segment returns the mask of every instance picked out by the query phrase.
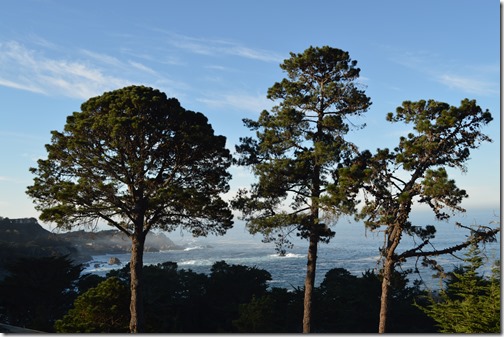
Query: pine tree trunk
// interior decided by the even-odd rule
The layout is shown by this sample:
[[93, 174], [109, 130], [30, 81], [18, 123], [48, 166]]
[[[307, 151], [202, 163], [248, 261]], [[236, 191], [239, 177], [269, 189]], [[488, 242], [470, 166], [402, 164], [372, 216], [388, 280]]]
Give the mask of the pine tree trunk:
[[311, 331], [312, 303], [313, 292], [315, 280], [316, 266], [317, 256], [318, 240], [318, 236], [316, 233], [312, 233], [310, 237], [308, 253], [307, 270], [305, 281], [304, 300], [303, 328], [303, 333], [310, 333]]
[[[311, 224], [309, 242], [306, 278], [305, 278], [304, 301], [303, 326], [303, 333], [310, 333], [311, 331], [312, 308], [313, 292], [315, 281], [316, 268], [318, 244], [320, 236], [318, 227], [319, 215], [319, 199], [321, 192], [320, 193], [321, 168], [318, 162], [317, 154], [315, 154], [313, 171], [312, 174], [312, 187]], [[314, 148], [316, 144], [322, 137], [323, 133], [323, 113], [319, 112], [318, 114], [317, 129], [316, 135], [313, 141]]]
[[386, 259], [384, 266], [382, 283], [381, 288], [380, 315], [379, 313], [379, 333], [386, 333], [386, 328], [388, 312], [389, 293], [393, 268], [393, 261]]
[[132, 236], [132, 247], [130, 263], [130, 275], [131, 281], [130, 286], [131, 290], [130, 313], [130, 333], [140, 333], [145, 332], [145, 322], [143, 305], [142, 280], [143, 257], [145, 238], [145, 236], [141, 231]]
[[[404, 221], [398, 222], [393, 226], [389, 228], [388, 232], [387, 244], [385, 248], [385, 257], [381, 290], [380, 310], [379, 321], [379, 333], [386, 333], [389, 299], [390, 295], [391, 283], [395, 265], [394, 255], [395, 251], [401, 240], [402, 230]], [[407, 219], [408, 212], [404, 212], [406, 215], [405, 219]]]

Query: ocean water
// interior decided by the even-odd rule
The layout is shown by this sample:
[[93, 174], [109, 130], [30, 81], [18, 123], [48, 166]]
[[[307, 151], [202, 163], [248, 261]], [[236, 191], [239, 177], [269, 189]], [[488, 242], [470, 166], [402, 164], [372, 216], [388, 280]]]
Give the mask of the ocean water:
[[[262, 236], [258, 235], [253, 236], [246, 231], [243, 223], [239, 222], [225, 235], [220, 237], [212, 236], [201, 238], [193, 238], [190, 234], [177, 232], [166, 234], [176, 244], [186, 247], [182, 250], [174, 250], [159, 252], [144, 252], [144, 265], [155, 264], [169, 261], [177, 263], [179, 269], [191, 270], [198, 273], [208, 273], [215, 262], [224, 260], [229, 264], [238, 264], [267, 270], [273, 276], [269, 287], [281, 287], [290, 289], [303, 286], [306, 270], [307, 241], [295, 238], [293, 249], [288, 250], [285, 256], [276, 255], [274, 244], [262, 242]], [[377, 272], [380, 267], [379, 260], [379, 248], [383, 242], [383, 234], [366, 231], [363, 225], [347, 219], [341, 219], [333, 228], [336, 234], [329, 244], [319, 244], [316, 283], [317, 287], [328, 270], [335, 268], [344, 268], [358, 277], [367, 270], [373, 270]], [[465, 215], [450, 222], [435, 222], [432, 216], [423, 214], [413, 223], [436, 224], [437, 232], [435, 243], [437, 249], [447, 248], [463, 241], [467, 235], [467, 231], [458, 228], [452, 223], [456, 220], [468, 226], [476, 223], [488, 225], [492, 221], [499, 221], [493, 211], [480, 211]], [[130, 259], [130, 254], [95, 255], [92, 262], [88, 263], [83, 273], [93, 273], [103, 276], [112, 269], [122, 268]], [[494, 260], [500, 259], [500, 236], [497, 242], [486, 245], [485, 253], [489, 259], [484, 269], [484, 273], [490, 273], [490, 267]], [[439, 288], [439, 280], [432, 278], [433, 271], [418, 264], [421, 277], [429, 288]], [[456, 256], [445, 255], [437, 258], [447, 272], [462, 263]], [[405, 236], [399, 248], [400, 252], [412, 247], [414, 243]], [[116, 257], [123, 263], [120, 265], [108, 265], [109, 257]], [[415, 261], [411, 259], [404, 264], [404, 268], [414, 267]], [[464, 258], [463, 253], [457, 253], [458, 258]], [[418, 278], [417, 274], [412, 274], [411, 278]]]

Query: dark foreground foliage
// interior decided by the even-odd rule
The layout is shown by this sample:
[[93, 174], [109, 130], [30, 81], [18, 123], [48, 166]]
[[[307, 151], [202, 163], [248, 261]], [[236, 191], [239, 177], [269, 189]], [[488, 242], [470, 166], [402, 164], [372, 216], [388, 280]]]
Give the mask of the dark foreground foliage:
[[[253, 297], [260, 297], [267, 293], [267, 281], [271, 280], [271, 276], [267, 271], [255, 268], [238, 265], [229, 265], [223, 261], [214, 264], [209, 275], [195, 273], [190, 270], [179, 270], [176, 263], [168, 262], [154, 266], [145, 266], [143, 273], [145, 288], [144, 294], [146, 325], [148, 332], [187, 332], [191, 333], [228, 332], [235, 332], [232, 321], [239, 316], [239, 305], [250, 302]], [[110, 272], [108, 276], [115, 276], [129, 283], [129, 270], [127, 266], [121, 270]]]
[[23, 258], [14, 261], [6, 266], [9, 275], [0, 283], [0, 315], [2, 323], [48, 332], [54, 332], [53, 326], [56, 320], [64, 315], [70, 308], [77, 295], [77, 282], [82, 270], [81, 266], [74, 266], [71, 260], [65, 256], [59, 257]]
[[[353, 275], [343, 268], [336, 268], [328, 271], [320, 287], [316, 288], [314, 295], [312, 331], [322, 333], [376, 333], [378, 329], [380, 304], [380, 277], [373, 272], [367, 271], [359, 277]], [[289, 292], [285, 289], [274, 288], [268, 294], [249, 303], [241, 305], [240, 316], [235, 322], [235, 327], [241, 332], [259, 333], [266, 332], [285, 332], [294, 333], [302, 331], [301, 326], [303, 291], [299, 289], [293, 292]], [[407, 287], [407, 282], [404, 275], [397, 273], [395, 279], [396, 290], [393, 294], [394, 309], [390, 314], [391, 323], [390, 332], [415, 333], [422, 333], [435, 332], [434, 321], [411, 304], [422, 292], [418, 286]]]
[[[144, 267], [146, 328], [148, 332], [165, 333], [219, 333], [223, 332], [244, 333], [297, 333], [302, 331], [303, 303], [303, 289], [267, 288], [271, 275], [265, 270], [239, 265], [230, 265], [222, 261], [214, 264], [208, 275], [178, 268], [176, 263], [170, 262]], [[106, 278], [88, 274], [78, 277], [82, 266], [74, 266], [68, 258], [24, 259], [10, 265], [10, 276], [0, 283], [0, 322], [48, 332], [83, 333], [103, 332], [116, 333], [128, 332], [129, 316], [129, 266], [110, 272]], [[323, 333], [376, 333], [378, 328], [380, 297], [380, 277], [373, 272], [368, 271], [359, 276], [352, 275], [346, 269], [336, 268], [328, 271], [320, 286], [315, 289], [313, 331]], [[418, 285], [409, 286], [404, 275], [398, 273], [394, 275], [393, 309], [389, 314], [390, 332], [413, 333], [439, 332], [436, 322], [420, 309], [433, 303]], [[484, 279], [478, 274], [473, 277]]]

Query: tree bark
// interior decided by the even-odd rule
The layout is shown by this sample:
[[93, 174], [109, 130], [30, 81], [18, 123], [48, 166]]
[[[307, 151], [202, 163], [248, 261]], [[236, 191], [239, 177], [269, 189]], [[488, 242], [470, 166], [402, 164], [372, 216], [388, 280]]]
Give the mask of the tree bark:
[[135, 233], [132, 237], [132, 247], [130, 263], [130, 277], [131, 281], [130, 286], [131, 290], [130, 313], [130, 324], [129, 328], [131, 333], [140, 333], [145, 332], [145, 321], [143, 304], [142, 279], [143, 257], [145, 239], [145, 235], [140, 230], [140, 233]]
[[[385, 333], [386, 329], [388, 313], [388, 308], [392, 278], [396, 261], [394, 258], [395, 251], [400, 242], [404, 220], [403, 222], [399, 222], [390, 228], [389, 229], [387, 244], [385, 248], [385, 258], [383, 271], [382, 275], [383, 275], [381, 290], [381, 292], [379, 322], [379, 333]], [[407, 219], [408, 212], [406, 212], [406, 219]]]
[[384, 265], [383, 276], [381, 287], [380, 313], [379, 316], [379, 333], [385, 333], [386, 331], [387, 318], [388, 312], [389, 292], [390, 288], [393, 269], [394, 264], [393, 261], [387, 258]]
[[308, 253], [307, 270], [305, 281], [304, 300], [303, 327], [303, 333], [310, 333], [311, 331], [312, 303], [313, 291], [314, 287], [316, 270], [317, 253], [318, 245], [318, 236], [316, 233], [312, 233], [310, 237]]

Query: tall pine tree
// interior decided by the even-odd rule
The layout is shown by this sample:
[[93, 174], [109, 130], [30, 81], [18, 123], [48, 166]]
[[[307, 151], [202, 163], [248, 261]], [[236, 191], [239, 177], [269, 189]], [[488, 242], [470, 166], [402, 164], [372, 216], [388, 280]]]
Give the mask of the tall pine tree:
[[328, 242], [335, 233], [328, 227], [335, 222], [336, 215], [353, 209], [353, 201], [342, 195], [331, 193], [331, 186], [338, 183], [337, 168], [349, 161], [356, 148], [343, 137], [350, 131], [349, 117], [363, 114], [372, 103], [357, 83], [360, 70], [346, 51], [326, 46], [319, 48], [311, 47], [300, 54], [294, 53], [279, 66], [288, 74], [286, 78], [269, 88], [267, 97], [279, 103], [270, 111], [263, 111], [257, 121], [244, 119], [245, 125], [256, 132], [256, 137], [243, 137], [237, 151], [241, 156], [238, 163], [250, 166], [258, 181], [248, 190], [240, 190], [232, 205], [241, 211], [251, 233], [263, 233], [267, 240], [275, 240], [280, 246], [281, 253], [288, 242], [287, 234], [295, 232], [309, 241], [305, 287], [303, 332], [311, 332], [312, 293], [315, 281], [317, 251], [319, 242]]

